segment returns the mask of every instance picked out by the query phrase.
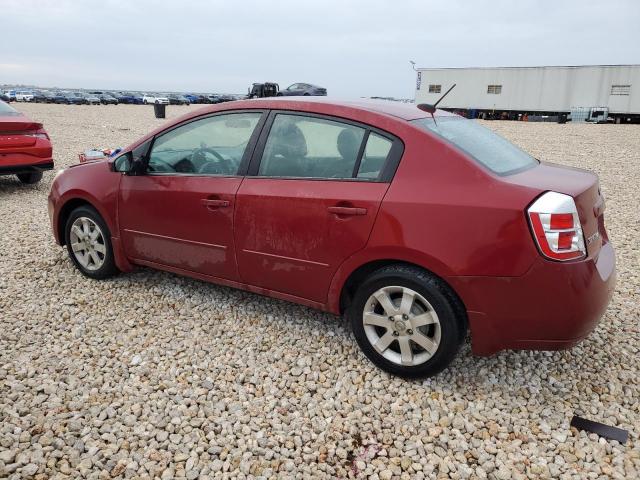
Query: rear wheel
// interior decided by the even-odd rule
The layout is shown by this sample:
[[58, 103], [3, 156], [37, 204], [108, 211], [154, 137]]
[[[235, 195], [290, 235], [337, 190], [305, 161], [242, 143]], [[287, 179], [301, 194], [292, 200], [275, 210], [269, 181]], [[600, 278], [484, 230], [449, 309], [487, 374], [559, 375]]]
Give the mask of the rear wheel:
[[16, 175], [20, 182], [24, 184], [35, 184], [39, 182], [42, 178], [44, 173], [40, 172], [29, 172], [31, 173], [26, 173], [18, 174]]
[[347, 313], [356, 339], [363, 352], [375, 365], [391, 374], [407, 378], [420, 378], [434, 375], [446, 368], [456, 355], [462, 339], [465, 324], [462, 311], [454, 295], [444, 283], [427, 272], [416, 267], [400, 265], [381, 268], [368, 277], [358, 289]]
[[115, 264], [110, 234], [108, 227], [100, 215], [92, 206], [81, 206], [72, 211], [65, 225], [65, 240], [69, 256], [76, 267], [86, 276], [96, 279], [102, 279], [116, 274], [118, 270]]

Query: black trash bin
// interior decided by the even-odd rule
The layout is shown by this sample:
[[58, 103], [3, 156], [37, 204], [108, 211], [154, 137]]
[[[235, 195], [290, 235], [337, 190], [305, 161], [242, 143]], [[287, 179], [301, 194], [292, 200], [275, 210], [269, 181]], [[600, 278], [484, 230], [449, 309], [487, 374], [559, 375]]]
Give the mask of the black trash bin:
[[154, 109], [155, 117], [161, 119], [167, 118], [166, 117], [166, 105], [164, 104], [155, 103], [154, 105]]

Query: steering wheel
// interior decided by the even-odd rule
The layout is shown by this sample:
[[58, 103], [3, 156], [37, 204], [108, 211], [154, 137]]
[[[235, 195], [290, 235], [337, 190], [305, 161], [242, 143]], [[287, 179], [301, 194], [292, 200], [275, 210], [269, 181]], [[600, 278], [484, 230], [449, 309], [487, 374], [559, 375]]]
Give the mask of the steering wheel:
[[[232, 167], [228, 159], [226, 159], [212, 147], [201, 147], [193, 152], [190, 159], [199, 173], [228, 173], [232, 171]], [[214, 157], [214, 160], [207, 159], [208, 155]]]

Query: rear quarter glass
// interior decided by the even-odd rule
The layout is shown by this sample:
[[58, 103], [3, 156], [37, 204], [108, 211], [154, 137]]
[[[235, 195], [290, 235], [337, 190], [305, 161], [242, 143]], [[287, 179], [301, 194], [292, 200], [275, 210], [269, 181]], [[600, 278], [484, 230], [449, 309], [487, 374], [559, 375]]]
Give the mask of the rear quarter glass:
[[479, 124], [475, 121], [456, 116], [451, 117], [425, 118], [413, 120], [412, 123], [444, 140], [471, 157], [483, 166], [498, 175], [502, 176], [512, 174], [526, 170], [540, 164], [537, 160], [504, 138]]

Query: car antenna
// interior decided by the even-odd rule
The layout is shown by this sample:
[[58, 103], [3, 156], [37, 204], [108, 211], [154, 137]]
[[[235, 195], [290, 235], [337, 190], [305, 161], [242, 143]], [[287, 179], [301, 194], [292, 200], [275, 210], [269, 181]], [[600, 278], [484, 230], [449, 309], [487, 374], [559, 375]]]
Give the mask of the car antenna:
[[428, 113], [432, 116], [433, 121], [437, 124], [435, 120], [434, 114], [437, 108], [437, 106], [449, 93], [457, 84], [453, 84], [433, 105], [424, 103], [416, 105], [419, 109]]

